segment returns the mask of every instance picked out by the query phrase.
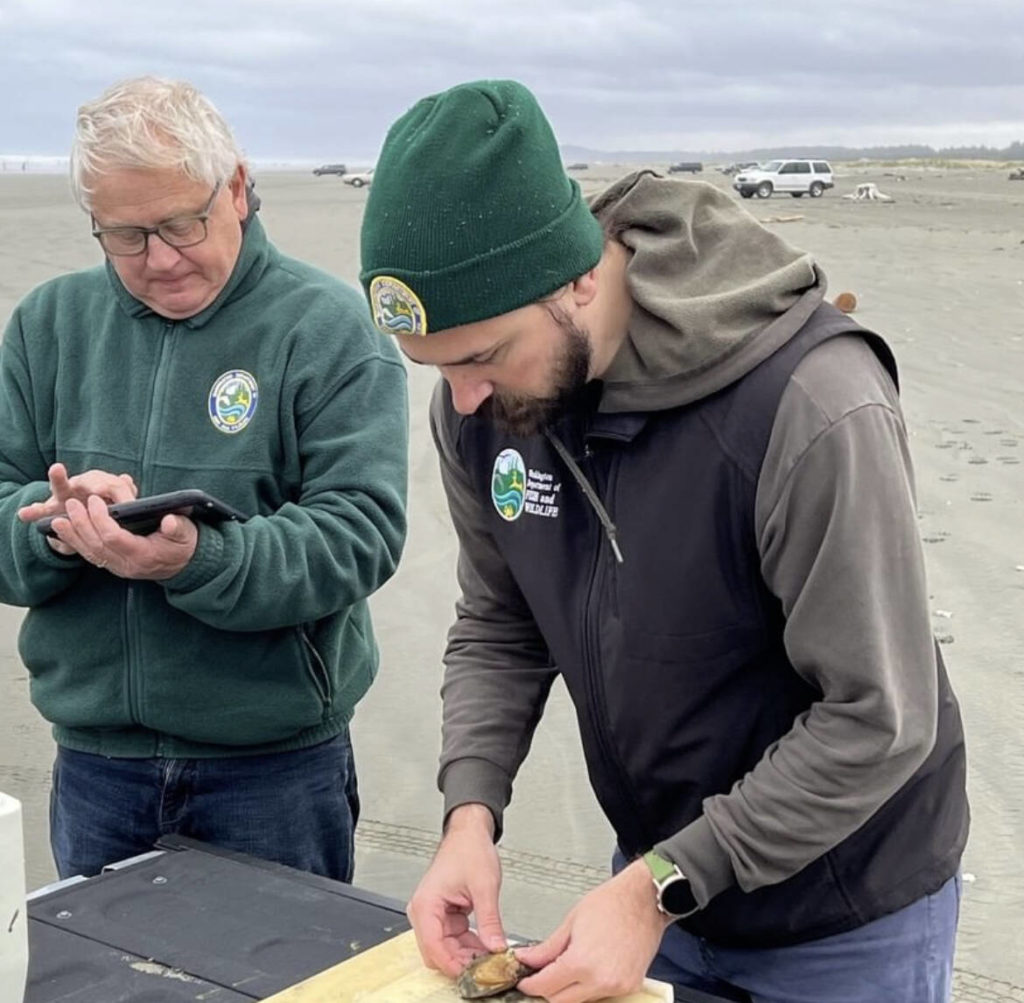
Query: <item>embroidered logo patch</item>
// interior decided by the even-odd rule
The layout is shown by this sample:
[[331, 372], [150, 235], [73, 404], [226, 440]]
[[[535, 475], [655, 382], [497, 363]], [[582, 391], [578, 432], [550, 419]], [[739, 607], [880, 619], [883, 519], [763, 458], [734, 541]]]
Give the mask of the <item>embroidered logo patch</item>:
[[508, 448], [501, 451], [496, 458], [493, 466], [491, 491], [493, 504], [501, 517], [507, 521], [515, 521], [523, 511], [525, 496], [526, 468], [522, 457], [518, 451]]
[[401, 280], [388, 276], [377, 276], [370, 282], [369, 297], [374, 321], [379, 330], [386, 334], [407, 334], [426, 335], [428, 330], [425, 310], [421, 302], [414, 292]]
[[227, 434], [234, 434], [240, 431], [250, 423], [256, 410], [258, 401], [258, 386], [256, 380], [250, 373], [240, 370], [232, 370], [221, 375], [215, 382], [210, 391], [208, 403], [210, 420], [218, 430]]

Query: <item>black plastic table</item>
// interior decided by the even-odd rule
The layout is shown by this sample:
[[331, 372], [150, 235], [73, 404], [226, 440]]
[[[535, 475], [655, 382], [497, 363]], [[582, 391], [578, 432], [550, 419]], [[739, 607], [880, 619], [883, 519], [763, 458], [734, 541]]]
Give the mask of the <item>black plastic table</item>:
[[[176, 1003], [180, 1002], [233, 1003], [261, 1000], [410, 928], [401, 902], [352, 886], [194, 841], [175, 837], [163, 840], [154, 852], [115, 865], [97, 877], [65, 881], [32, 895], [28, 904], [29, 966], [25, 1003]], [[676, 990], [679, 1003], [717, 1003], [716, 998], [687, 990]]]

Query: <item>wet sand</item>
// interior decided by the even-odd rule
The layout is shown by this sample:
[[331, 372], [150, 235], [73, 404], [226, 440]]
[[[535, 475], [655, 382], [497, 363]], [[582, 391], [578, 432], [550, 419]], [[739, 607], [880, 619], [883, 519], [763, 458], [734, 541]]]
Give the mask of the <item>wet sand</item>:
[[[852, 168], [837, 165], [836, 189], [817, 200], [781, 196], [742, 203], [759, 219], [803, 218], [767, 224], [816, 256], [829, 278], [830, 294], [852, 290], [860, 300], [856, 319], [887, 337], [897, 355], [916, 468], [921, 532], [926, 547], [934, 623], [962, 706], [968, 737], [973, 829], [964, 863], [965, 885], [958, 953], [958, 999], [1024, 999], [1024, 872], [1024, 667], [1024, 392], [1024, 183], [1007, 181], [1005, 169]], [[433, 783], [438, 745], [440, 654], [454, 599], [454, 537], [447, 518], [424, 414], [434, 376], [415, 367], [410, 373], [413, 414], [409, 541], [401, 570], [373, 601], [382, 652], [381, 676], [357, 713], [354, 730], [364, 812], [359, 837], [357, 884], [406, 899], [433, 851], [441, 806]], [[607, 871], [612, 836], [587, 787], [574, 717], [563, 691], [557, 689], [520, 778], [506, 822], [504, 902], [508, 927], [537, 936], [549, 931], [575, 897]], [[96, 263], [99, 255], [61, 177], [0, 175], [0, 320], [32, 286], [56, 273]], [[36, 888], [54, 878], [47, 843], [46, 804], [52, 745], [47, 728], [28, 703], [26, 673], [15, 652], [19, 611], [0, 605], [0, 788], [24, 801], [29, 885]], [[358, 268], [358, 226], [366, 196], [331, 177], [270, 173], [258, 179], [264, 221], [279, 247], [355, 282]], [[854, 202], [841, 198], [861, 181], [875, 181], [894, 203]], [[593, 191], [629, 168], [595, 164], [575, 175]], [[729, 180], [708, 170], [698, 178], [728, 190]]]

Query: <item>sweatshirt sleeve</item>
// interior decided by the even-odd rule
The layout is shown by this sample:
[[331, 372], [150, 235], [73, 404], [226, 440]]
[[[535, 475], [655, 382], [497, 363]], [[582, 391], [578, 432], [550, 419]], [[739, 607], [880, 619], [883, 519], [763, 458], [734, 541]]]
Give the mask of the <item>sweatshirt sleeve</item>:
[[[189, 565], [163, 584], [170, 604], [215, 628], [238, 631], [260, 631], [323, 618], [368, 597], [394, 573], [404, 543], [407, 478], [408, 421], [405, 369], [399, 358], [377, 353], [350, 366], [317, 399], [306, 401], [296, 420], [303, 474], [300, 496], [270, 515], [256, 516], [240, 524], [200, 525], [198, 547]], [[322, 367], [332, 370], [329, 358]]]
[[783, 881], [838, 844], [871, 817], [912, 775], [933, 747], [936, 725], [937, 671], [906, 431], [894, 387], [868, 346], [858, 338], [841, 337], [816, 348], [800, 364], [783, 394], [758, 484], [756, 527], [764, 580], [783, 605], [785, 650], [796, 671], [822, 694], [729, 792], [706, 799], [702, 816], [659, 846], [691, 879], [701, 905], [734, 882], [746, 891]]
[[7, 326], [0, 348], [0, 602], [16, 606], [29, 607], [45, 602], [69, 588], [80, 576], [85, 563], [77, 556], [66, 557], [55, 552], [33, 525], [22, 523], [17, 516], [18, 509], [28, 504], [50, 498], [50, 490], [47, 478], [48, 462], [39, 444], [35, 411], [37, 404], [33, 392], [33, 376], [27, 363], [20, 311], [16, 310]]
[[445, 817], [458, 805], [473, 802], [485, 804], [495, 817], [495, 840], [501, 836], [503, 811], [511, 797], [512, 782], [524, 759], [557, 672], [530, 611], [489, 531], [476, 493], [456, 454], [457, 417], [445, 404], [444, 381], [439, 381], [431, 405], [431, 427], [439, 455], [442, 480], [459, 545], [457, 573], [461, 596], [456, 605], [456, 619], [449, 632], [444, 660], [442, 748], [438, 784], [444, 796]]

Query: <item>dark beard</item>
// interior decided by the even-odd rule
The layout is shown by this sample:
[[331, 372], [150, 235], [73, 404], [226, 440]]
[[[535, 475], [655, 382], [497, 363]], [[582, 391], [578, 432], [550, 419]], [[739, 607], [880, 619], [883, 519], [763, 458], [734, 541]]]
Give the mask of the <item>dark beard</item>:
[[553, 373], [553, 388], [550, 394], [544, 397], [496, 392], [479, 407], [476, 414], [495, 424], [506, 433], [521, 437], [534, 435], [552, 423], [559, 415], [571, 409], [583, 396], [589, 378], [592, 350], [587, 334], [562, 312], [548, 307], [564, 336], [564, 347]]

